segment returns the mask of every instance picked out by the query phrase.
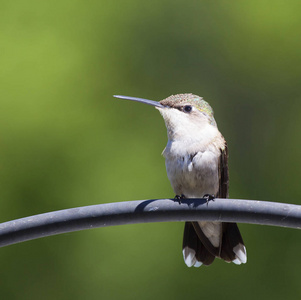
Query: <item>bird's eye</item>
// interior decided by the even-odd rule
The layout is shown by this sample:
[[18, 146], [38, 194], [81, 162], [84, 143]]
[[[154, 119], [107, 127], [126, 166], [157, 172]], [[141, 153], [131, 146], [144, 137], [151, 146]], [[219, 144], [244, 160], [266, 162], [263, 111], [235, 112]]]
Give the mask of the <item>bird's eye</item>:
[[183, 108], [184, 112], [187, 112], [188, 113], [192, 111], [192, 106], [190, 105], [185, 105]]

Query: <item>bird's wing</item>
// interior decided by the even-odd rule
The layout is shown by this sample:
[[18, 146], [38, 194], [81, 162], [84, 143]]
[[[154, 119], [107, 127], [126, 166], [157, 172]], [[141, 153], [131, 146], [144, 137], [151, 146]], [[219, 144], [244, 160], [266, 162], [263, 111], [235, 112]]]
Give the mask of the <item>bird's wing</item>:
[[219, 190], [217, 196], [217, 197], [222, 198], [228, 198], [229, 196], [229, 179], [228, 160], [228, 150], [227, 143], [225, 143], [225, 145], [224, 149], [221, 149], [221, 154], [219, 160]]
[[[246, 263], [247, 259], [246, 253], [246, 249], [242, 238], [240, 232], [236, 223], [230, 223], [222, 223], [222, 237], [220, 253], [220, 257], [226, 261], [230, 262], [231, 261], [237, 264]], [[218, 198], [229, 198], [229, 182], [228, 159], [228, 148], [226, 143], [224, 150], [221, 150], [221, 154], [219, 164], [219, 187]]]

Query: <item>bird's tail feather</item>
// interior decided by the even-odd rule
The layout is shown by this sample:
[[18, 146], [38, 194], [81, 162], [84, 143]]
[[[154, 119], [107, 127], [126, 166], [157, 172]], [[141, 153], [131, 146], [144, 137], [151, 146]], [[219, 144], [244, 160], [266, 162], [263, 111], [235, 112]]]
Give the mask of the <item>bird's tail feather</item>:
[[236, 223], [222, 223], [221, 229], [222, 231], [222, 237], [220, 247], [214, 247], [210, 241], [203, 232], [201, 227], [198, 222], [186, 222], [184, 230], [183, 247], [183, 254], [185, 263], [190, 267], [193, 266], [197, 267], [203, 265], [210, 265], [214, 260], [216, 256], [223, 259], [227, 262], [232, 262], [236, 264], [246, 263], [247, 259], [246, 254], [246, 250], [240, 232]]
[[209, 265], [214, 261], [215, 257], [214, 255], [210, 253], [207, 249], [202, 243], [197, 234], [191, 222], [187, 222], [186, 221], [184, 230], [183, 247], [183, 254], [184, 260], [187, 266], [189, 267], [193, 266], [198, 267], [202, 265], [202, 264], [207, 265]]

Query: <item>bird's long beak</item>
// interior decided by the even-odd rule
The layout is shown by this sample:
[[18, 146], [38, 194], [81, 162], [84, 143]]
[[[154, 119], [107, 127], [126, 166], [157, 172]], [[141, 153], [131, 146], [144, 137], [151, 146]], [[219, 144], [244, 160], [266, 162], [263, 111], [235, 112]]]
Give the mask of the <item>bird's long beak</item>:
[[160, 108], [165, 108], [165, 106], [164, 106], [159, 102], [151, 100], [141, 98], [126, 96], [118, 95], [114, 95], [114, 97], [118, 98], [123, 99], [139, 102], [150, 105]]

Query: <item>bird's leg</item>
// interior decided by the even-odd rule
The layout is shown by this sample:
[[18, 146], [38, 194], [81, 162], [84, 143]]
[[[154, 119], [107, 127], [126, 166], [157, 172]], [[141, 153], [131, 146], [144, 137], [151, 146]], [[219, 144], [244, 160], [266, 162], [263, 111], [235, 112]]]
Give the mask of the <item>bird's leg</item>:
[[174, 198], [174, 200], [179, 202], [179, 204], [181, 204], [181, 200], [186, 199], [185, 195], [181, 194], [182, 195], [176, 195]]
[[208, 206], [209, 201], [214, 201], [215, 197], [215, 195], [210, 194], [206, 194], [202, 197], [205, 199], [206, 199], [207, 205]]

